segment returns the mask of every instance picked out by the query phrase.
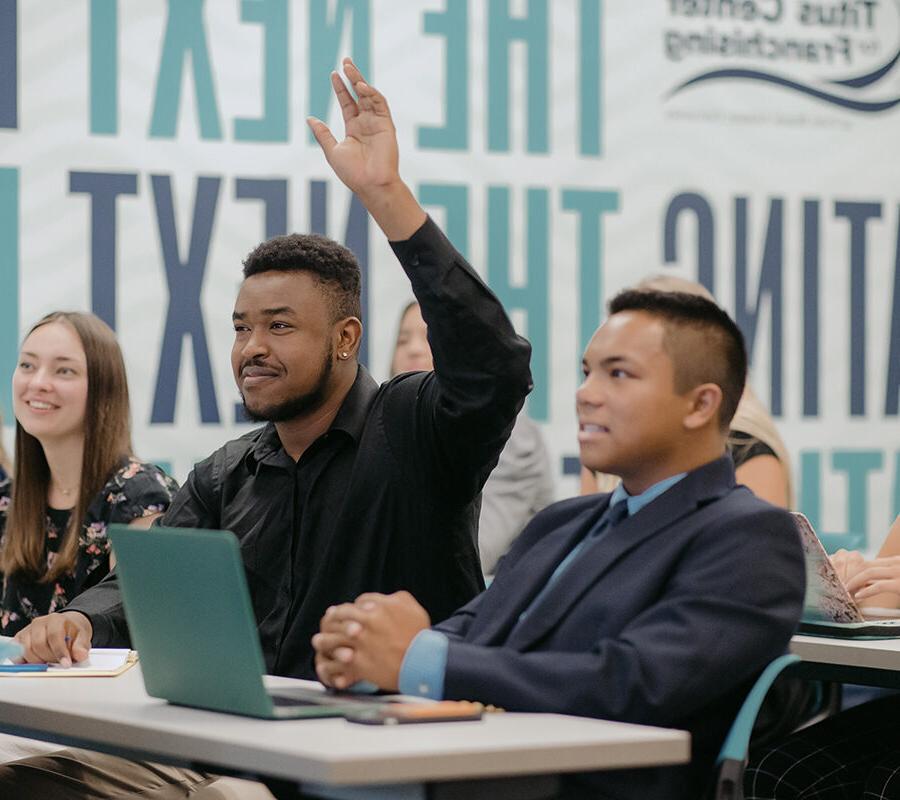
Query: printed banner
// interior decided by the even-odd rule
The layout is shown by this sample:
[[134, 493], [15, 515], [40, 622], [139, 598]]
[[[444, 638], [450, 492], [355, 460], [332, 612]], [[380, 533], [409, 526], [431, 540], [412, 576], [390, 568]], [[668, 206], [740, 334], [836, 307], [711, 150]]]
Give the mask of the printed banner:
[[246, 429], [229, 365], [232, 308], [244, 255], [265, 237], [288, 231], [321, 231], [351, 246], [365, 267], [365, 361], [378, 379], [386, 378], [399, 315], [411, 291], [379, 230], [331, 173], [303, 121], [309, 113], [342, 130], [328, 75], [348, 53], [390, 101], [401, 141], [401, 172], [433, 215], [500, 297], [534, 348], [529, 414], [542, 425], [558, 472], [558, 497], [576, 493], [577, 449], [574, 404], [582, 349], [603, 317], [606, 298], [650, 274], [665, 273], [702, 281], [740, 323], [752, 355], [752, 385], [770, 408], [790, 448], [800, 507], [830, 544], [876, 549], [900, 506], [900, 158], [900, 1], [802, 2], [798, 0], [425, 0], [397, 3], [386, 0], [42, 0], [0, 0], [0, 366], [6, 442], [11, 443], [9, 383], [21, 335], [40, 315], [57, 308], [92, 309], [116, 329], [128, 363], [136, 447], [141, 456], [166, 464], [182, 480], [194, 462]]

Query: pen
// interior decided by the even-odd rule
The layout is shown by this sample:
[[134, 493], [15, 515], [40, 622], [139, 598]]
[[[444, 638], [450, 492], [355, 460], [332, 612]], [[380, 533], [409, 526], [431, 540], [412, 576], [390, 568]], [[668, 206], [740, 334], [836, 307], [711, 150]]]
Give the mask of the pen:
[[33, 672], [42, 672], [48, 670], [48, 665], [44, 663], [38, 664], [20, 664], [0, 665], [0, 673]]

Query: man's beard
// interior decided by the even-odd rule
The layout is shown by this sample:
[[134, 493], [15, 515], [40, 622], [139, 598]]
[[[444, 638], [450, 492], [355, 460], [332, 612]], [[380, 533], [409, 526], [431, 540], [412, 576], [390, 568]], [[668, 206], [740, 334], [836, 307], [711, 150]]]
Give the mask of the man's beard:
[[245, 413], [248, 419], [255, 422], [285, 422], [307, 414], [319, 408], [326, 399], [326, 389], [333, 365], [333, 346], [330, 346], [325, 356], [316, 384], [310, 392], [290, 398], [279, 404], [255, 410], [249, 408], [243, 395], [241, 395]]

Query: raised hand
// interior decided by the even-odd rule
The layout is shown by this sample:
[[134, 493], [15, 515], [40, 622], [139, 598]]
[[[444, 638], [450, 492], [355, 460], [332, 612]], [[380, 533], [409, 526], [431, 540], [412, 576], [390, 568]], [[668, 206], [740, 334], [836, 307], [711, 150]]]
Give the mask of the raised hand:
[[339, 178], [352, 190], [362, 196], [374, 191], [382, 190], [399, 180], [399, 156], [395, 129], [386, 100], [381, 93], [366, 83], [360, 71], [348, 57], [343, 62], [343, 71], [357, 95], [356, 101], [337, 72], [331, 74], [332, 85], [342, 112], [346, 137], [339, 143], [325, 123], [312, 117], [307, 120], [329, 163]]
[[367, 83], [351, 59], [345, 58], [342, 63], [344, 74], [356, 94], [356, 100], [336, 71], [331, 76], [332, 86], [341, 109], [345, 128], [345, 138], [339, 142], [325, 123], [311, 116], [307, 121], [328, 162], [339, 179], [358, 196], [387, 236], [393, 240], [408, 239], [425, 221], [425, 213], [399, 175], [399, 155], [395, 128], [387, 102], [383, 95]]

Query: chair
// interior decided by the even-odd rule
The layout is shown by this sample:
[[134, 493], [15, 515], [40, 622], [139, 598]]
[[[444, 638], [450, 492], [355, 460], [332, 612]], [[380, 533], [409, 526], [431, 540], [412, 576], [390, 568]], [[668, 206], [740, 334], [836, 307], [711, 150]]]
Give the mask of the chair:
[[763, 671], [746, 697], [724, 741], [716, 762], [712, 800], [743, 800], [743, 777], [748, 758], [750, 740], [756, 718], [768, 691], [776, 679], [785, 669], [801, 660], [797, 655], [787, 654], [774, 659]]

